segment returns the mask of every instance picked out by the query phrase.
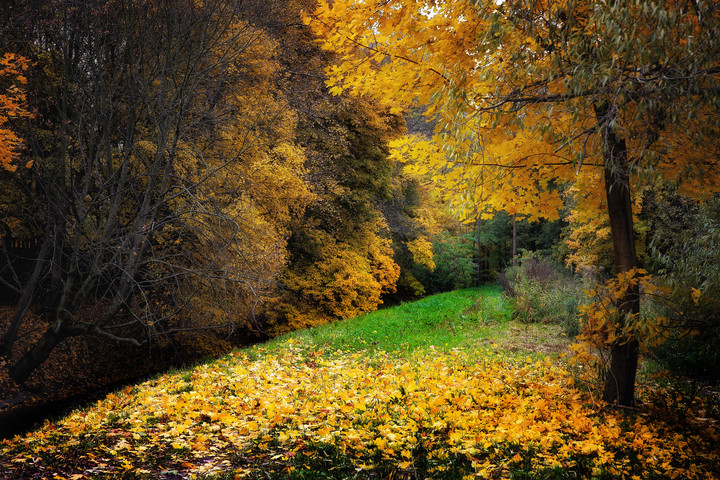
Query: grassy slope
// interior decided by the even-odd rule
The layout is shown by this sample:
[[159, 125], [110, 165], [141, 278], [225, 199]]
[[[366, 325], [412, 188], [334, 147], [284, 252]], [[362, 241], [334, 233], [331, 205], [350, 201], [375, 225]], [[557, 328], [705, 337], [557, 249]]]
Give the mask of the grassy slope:
[[574, 388], [572, 377], [554, 360], [542, 360], [544, 353], [559, 353], [568, 343], [552, 325], [520, 325], [510, 320], [511, 310], [495, 287], [446, 293], [342, 322], [291, 334], [191, 369], [173, 372], [109, 396], [106, 400], [28, 435], [0, 444], [0, 478], [109, 478], [176, 479], [461, 478], [671, 478], [674, 473], [687, 478], [718, 477], [720, 461], [714, 446], [718, 439], [711, 425], [686, 420], [684, 425], [648, 416], [597, 408], [591, 397]]
[[466, 348], [495, 344], [508, 352], [521, 351], [549, 353], [559, 353], [565, 351], [569, 342], [556, 325], [525, 325], [511, 320], [512, 308], [496, 285], [454, 291], [428, 297], [418, 301], [380, 310], [345, 321], [291, 333], [249, 350], [265, 354], [281, 349], [288, 339], [309, 349], [338, 349], [350, 352], [370, 352], [383, 351], [398, 355], [406, 355], [431, 347], [445, 351], [455, 348]]

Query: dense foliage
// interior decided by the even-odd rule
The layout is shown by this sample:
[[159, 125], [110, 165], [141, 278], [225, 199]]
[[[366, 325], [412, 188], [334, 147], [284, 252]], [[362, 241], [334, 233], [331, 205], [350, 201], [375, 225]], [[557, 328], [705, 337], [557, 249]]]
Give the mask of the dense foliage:
[[654, 354], [661, 363], [676, 372], [697, 380], [709, 381], [716, 384], [720, 381], [720, 253], [720, 199], [716, 196], [701, 205], [685, 196], [664, 193], [656, 193], [648, 199], [648, 215], [651, 220], [648, 241], [653, 270], [658, 274], [657, 281], [666, 287], [666, 294], [655, 300], [655, 308], [668, 318], [671, 328], [663, 334], [669, 339], [654, 350]]
[[670, 0], [655, 3], [523, 0], [508, 2], [436, 1], [431, 5], [410, 1], [389, 3], [379, 0], [323, 0], [305, 20], [323, 37], [325, 48], [339, 53], [336, 64], [329, 71], [334, 92], [365, 93], [391, 106], [419, 104], [436, 123], [433, 137], [412, 135], [392, 143], [397, 156], [440, 179], [451, 200], [469, 218], [488, 217], [501, 210], [530, 219], [558, 219], [570, 194], [575, 212], [574, 222], [590, 231], [605, 227], [612, 246], [612, 273], [630, 288], [614, 298], [617, 308], [609, 341], [611, 358], [603, 397], [628, 407], [633, 404], [635, 375], [641, 339], [632, 324], [640, 312], [640, 282], [623, 282], [641, 269], [635, 228], [643, 191], [667, 182], [700, 199], [717, 190], [720, 89], [720, 42], [717, 35], [720, 13], [715, 2]]
[[[125, 344], [129, 356], [148, 348], [176, 355], [178, 362], [228, 350], [231, 341], [248, 341], [373, 310], [395, 289], [401, 271], [398, 260], [427, 230], [410, 211], [421, 207], [421, 199], [407, 199], [410, 182], [389, 155], [387, 143], [404, 132], [403, 117], [366, 99], [330, 96], [322, 73], [332, 57], [319, 48], [310, 29], [299, 21], [304, 2], [278, 0], [271, 5], [250, 0], [214, 0], [174, 5], [155, 0], [137, 2], [84, 0], [55, 2], [4, 3], [1, 47], [15, 53], [4, 55], [0, 69], [0, 156], [3, 187], [0, 197], [0, 224], [3, 228], [0, 295], [16, 307], [0, 321], [0, 351], [3, 367], [16, 382], [29, 381], [41, 390], [44, 375], [31, 376], [61, 344], [83, 352], [71, 339], [91, 335], [108, 341], [92, 355], [102, 362], [102, 348]], [[416, 260], [405, 260], [402, 269], [409, 272]]]

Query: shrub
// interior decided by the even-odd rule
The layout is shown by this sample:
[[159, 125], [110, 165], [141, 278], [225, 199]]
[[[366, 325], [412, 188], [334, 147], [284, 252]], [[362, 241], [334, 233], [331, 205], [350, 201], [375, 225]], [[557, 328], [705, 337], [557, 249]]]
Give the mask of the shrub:
[[579, 332], [578, 307], [586, 298], [584, 291], [588, 286], [585, 279], [572, 275], [560, 264], [549, 259], [530, 254], [521, 259], [520, 265], [506, 269], [500, 280], [501, 284], [505, 284], [506, 292], [514, 292], [513, 300], [515, 309], [515, 317], [523, 323], [533, 323], [540, 322], [561, 324], [567, 336], [576, 336]]
[[670, 329], [664, 333], [669, 339], [651, 352], [660, 365], [674, 373], [714, 384], [720, 383], [720, 294], [720, 197], [716, 196], [701, 204], [680, 195], [661, 192], [648, 197], [646, 206], [650, 219], [649, 249], [658, 284], [666, 288], [668, 294], [652, 305], [663, 316], [669, 319]]

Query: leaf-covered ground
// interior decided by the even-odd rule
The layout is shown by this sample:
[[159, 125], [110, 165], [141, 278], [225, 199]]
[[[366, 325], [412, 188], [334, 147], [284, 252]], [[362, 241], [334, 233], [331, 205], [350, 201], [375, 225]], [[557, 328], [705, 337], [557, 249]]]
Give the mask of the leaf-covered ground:
[[[702, 416], [702, 405], [691, 405], [682, 418], [649, 406], [635, 411], [617, 411], [594, 403], [589, 393], [576, 387], [572, 376], [554, 359], [527, 354], [495, 344], [459, 347], [429, 346], [400, 354], [379, 349], [337, 348], [326, 342], [310, 342], [306, 333], [285, 339], [268, 346], [237, 352], [218, 361], [163, 376], [113, 394], [94, 406], [52, 423], [35, 432], [0, 444], [0, 478], [45, 478], [52, 479], [117, 478], [179, 479], [370, 478], [720, 478], [718, 436], [712, 421]], [[646, 395], [663, 396], [663, 392], [646, 390]]]

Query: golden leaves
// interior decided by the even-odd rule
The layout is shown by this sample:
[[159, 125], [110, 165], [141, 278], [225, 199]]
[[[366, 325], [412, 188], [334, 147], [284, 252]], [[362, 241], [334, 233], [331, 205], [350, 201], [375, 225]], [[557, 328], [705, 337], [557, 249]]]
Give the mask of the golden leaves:
[[[154, 456], [192, 474], [207, 469], [243, 474], [244, 469], [231, 466], [230, 456], [285, 459], [318, 443], [332, 445], [353, 459], [357, 469], [372, 469], [378, 458], [408, 472], [421, 448], [439, 473], [450, 454], [469, 459], [475, 474], [481, 479], [507, 469], [529, 451], [534, 451], [532, 471], [554, 468], [573, 469], [578, 462], [621, 478], [637, 467], [662, 476], [681, 471], [684, 478], [705, 478], [702, 464], [713, 459], [711, 440], [692, 436], [668, 439], [668, 426], [638, 416], [626, 427], [621, 413], [594, 410], [574, 387], [570, 373], [546, 360], [520, 359], [515, 361], [483, 360], [487, 351], [441, 353], [433, 349], [404, 360], [383, 353], [346, 355], [341, 352], [320, 354], [309, 346], [288, 340], [279, 354], [262, 353], [253, 361], [242, 351], [187, 373], [170, 374], [109, 396], [87, 412], [77, 412], [55, 424], [46, 424], [42, 430], [0, 444], [0, 458], [20, 469], [29, 457], [66, 456], [70, 450], [97, 474], [109, 473], [115, 469], [140, 472], [157, 469]], [[633, 456], [641, 459], [639, 464], [630, 464]], [[85, 473], [70, 470], [68, 475]]]
[[667, 338], [663, 332], [667, 332], [670, 320], [663, 316], [643, 316], [638, 313], [627, 312], [622, 304], [630, 294], [632, 299], [638, 295], [655, 296], [667, 296], [667, 289], [655, 285], [651, 276], [644, 269], [634, 268], [612, 278], [588, 292], [592, 300], [591, 303], [578, 307], [581, 317], [581, 333], [577, 338], [578, 342], [571, 347], [573, 354], [572, 361], [576, 364], [592, 367], [587, 371], [588, 376], [602, 371], [608, 362], [607, 351], [612, 345], [638, 341], [642, 351], [646, 351], [663, 343]]
[[292, 305], [283, 307], [287, 314], [289, 323], [279, 328], [293, 330], [321, 324], [331, 320], [351, 317], [374, 310], [382, 303], [381, 298], [382, 294], [394, 291], [400, 272], [399, 266], [395, 263], [390, 240], [381, 236], [385, 226], [383, 221], [377, 219], [359, 224], [352, 238], [340, 239], [320, 230], [312, 231], [312, 242], [317, 245], [317, 260], [304, 268], [285, 272], [283, 282], [288, 289], [301, 295], [305, 302], [305, 305]]
[[702, 292], [698, 289], [696, 288], [692, 288], [691, 291], [691, 296], [692, 300], [695, 305], [698, 305], [700, 297], [702, 296]]
[[[563, 182], [578, 184], [586, 195], [576, 209], [592, 208], [589, 214], [598, 215], [605, 194], [596, 173], [602, 174], [603, 141], [599, 134], [593, 104], [604, 97], [619, 107], [614, 128], [626, 141], [632, 164], [632, 184], [636, 193], [663, 178], [698, 198], [718, 190], [717, 147], [717, 97], [699, 92], [715, 91], [718, 44], [715, 33], [718, 17], [687, 9], [683, 2], [666, 2], [650, 10], [643, 2], [612, 6], [583, 2], [432, 2], [432, 6], [410, 1], [339, 0], [322, 2], [306, 21], [320, 37], [324, 47], [337, 53], [337, 64], [328, 68], [329, 84], [335, 89], [377, 97], [383, 102], [425, 106], [427, 117], [437, 123], [437, 135], [432, 139], [396, 142], [396, 156], [416, 160], [415, 170], [430, 175], [443, 187], [461, 216], [469, 220], [503, 210], [533, 218], [556, 218], [563, 204], [557, 190]], [[693, 74], [682, 79], [656, 73], [658, 68]], [[582, 262], [594, 260], [580, 251], [574, 261]], [[643, 83], [643, 94], [637, 95], [637, 83]]]
[[422, 236], [413, 241], [407, 243], [408, 249], [412, 255], [415, 263], [424, 267], [431, 271], [435, 269], [435, 263], [433, 259], [432, 243], [428, 239], [427, 237]]

